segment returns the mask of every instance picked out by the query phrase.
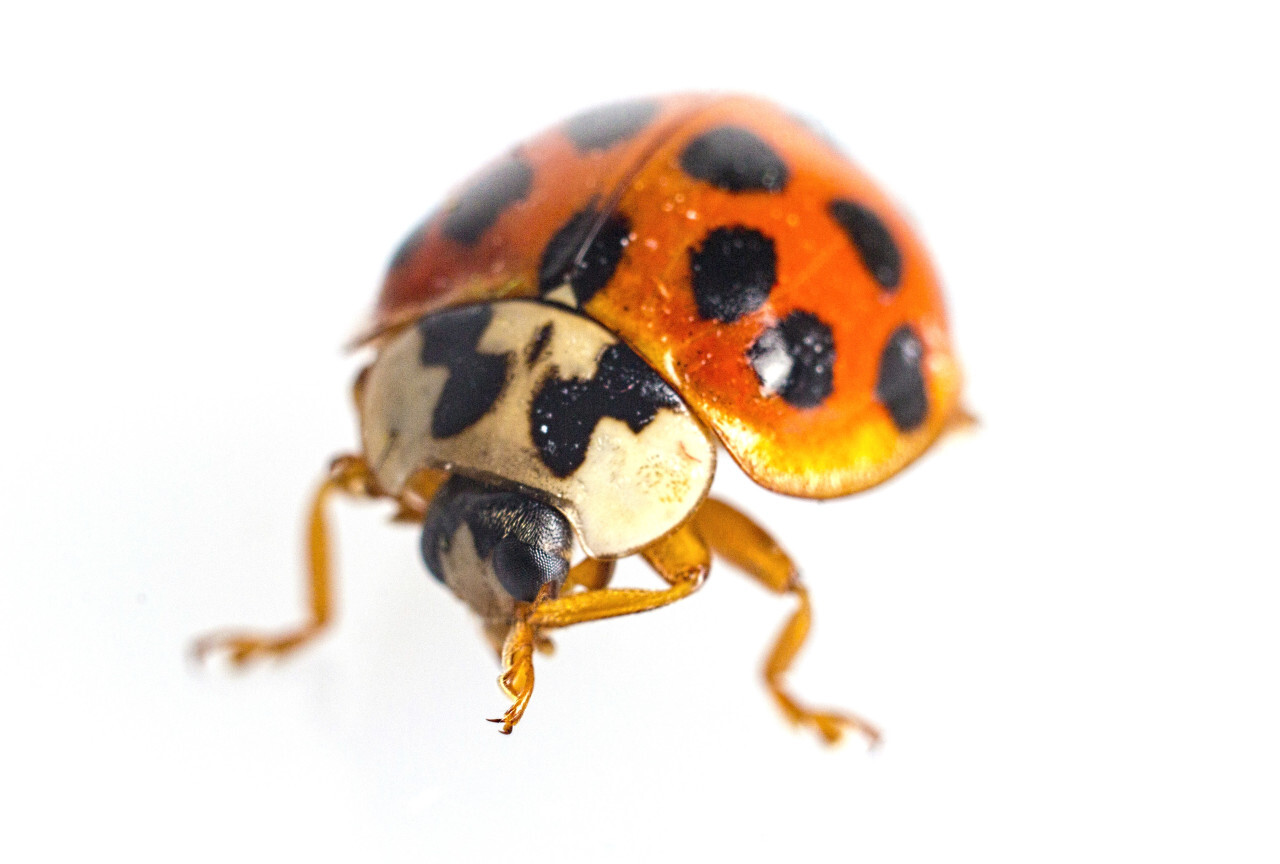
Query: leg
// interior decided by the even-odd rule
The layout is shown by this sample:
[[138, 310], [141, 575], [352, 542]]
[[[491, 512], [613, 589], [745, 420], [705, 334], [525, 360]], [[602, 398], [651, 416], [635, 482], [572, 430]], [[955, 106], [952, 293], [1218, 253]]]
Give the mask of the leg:
[[545, 586], [534, 603], [521, 610], [523, 614], [510, 626], [501, 651], [502, 673], [498, 679], [499, 685], [513, 703], [501, 718], [489, 718], [490, 722], [502, 724], [500, 732], [509, 735], [524, 714], [532, 695], [534, 684], [533, 654], [541, 637], [528, 621], [527, 611], [538, 603], [550, 598], [550, 586]]
[[945, 422], [943, 428], [944, 435], [956, 432], [972, 432], [977, 430], [981, 422], [978, 416], [962, 403], [957, 403]]
[[792, 561], [768, 534], [744, 514], [720, 501], [708, 498], [694, 516], [694, 524], [715, 552], [776, 594], [794, 594], [800, 604], [779, 635], [765, 664], [764, 675], [767, 687], [786, 716], [794, 723], [813, 726], [829, 744], [838, 741], [847, 727], [861, 732], [873, 746], [879, 741], [879, 732], [867, 722], [853, 715], [823, 711], [815, 711], [796, 702], [784, 689], [783, 678], [806, 639], [810, 625], [811, 611], [809, 596]]
[[[392, 522], [412, 524], [420, 527], [424, 521], [431, 502], [439, 488], [449, 476], [447, 472], [437, 469], [422, 469], [408, 478], [402, 491], [395, 499], [399, 509], [392, 517]], [[382, 493], [377, 493], [366, 497], [387, 497]]]
[[587, 558], [572, 567], [561, 590], [561, 595], [568, 593], [576, 587], [580, 587], [587, 591], [596, 591], [606, 587], [611, 579], [617, 562], [612, 559], [597, 559]]
[[[596, 591], [607, 587], [615, 569], [616, 561], [612, 559], [596, 559], [586, 558], [571, 568], [559, 593], [561, 597], [579, 587], [584, 591]], [[506, 645], [511, 629], [509, 622], [494, 620], [485, 622], [485, 633], [496, 652], [505, 670]], [[534, 647], [539, 654], [550, 655], [554, 653], [554, 642], [543, 633], [534, 633], [532, 637]]]
[[[334, 459], [328, 476], [316, 492], [309, 513], [307, 539], [308, 581], [308, 620], [296, 629], [275, 635], [235, 632], [214, 633], [199, 639], [192, 648], [198, 660], [218, 651], [226, 652], [232, 663], [240, 665], [263, 656], [282, 656], [302, 646], [322, 633], [331, 622], [333, 615], [331, 559], [326, 507], [330, 499], [338, 493], [361, 498], [387, 497], [377, 487], [368, 464], [361, 456], [348, 455]], [[424, 473], [415, 479], [398, 500], [403, 514], [418, 505], [409, 495], [432, 491], [441, 479]]]
[[710, 567], [710, 551], [696, 532], [686, 525], [642, 550], [641, 554], [668, 584], [669, 588], [658, 590], [605, 588], [534, 602], [528, 621], [536, 627], [562, 627], [584, 622], [656, 609], [687, 597], [701, 586]]
[[[503, 647], [503, 673], [499, 680], [500, 685], [514, 703], [504, 716], [492, 722], [502, 723], [502, 733], [509, 734], [521, 718], [528, 704], [534, 686], [533, 653], [541, 629], [571, 626], [578, 623], [646, 611], [670, 604], [690, 595], [700, 587], [709, 569], [710, 553], [705, 543], [690, 526], [686, 525], [644, 549], [641, 553], [670, 587], [660, 590], [603, 588], [554, 597], [546, 587], [534, 602], [520, 607]], [[591, 576], [598, 577], [601, 571], [611, 572], [612, 566], [590, 567]], [[584, 580], [588, 578], [585, 571], [578, 578]]]

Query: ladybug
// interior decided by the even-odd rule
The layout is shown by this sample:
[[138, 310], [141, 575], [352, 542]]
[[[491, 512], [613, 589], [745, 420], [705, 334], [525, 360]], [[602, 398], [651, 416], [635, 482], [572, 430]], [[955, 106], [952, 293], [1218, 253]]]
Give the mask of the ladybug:
[[[778, 106], [746, 96], [694, 94], [612, 104], [572, 117], [493, 161], [415, 229], [395, 252], [362, 344], [374, 354], [354, 385], [362, 439], [360, 452], [335, 459], [310, 515], [310, 621], [285, 635], [218, 634], [199, 642], [198, 652], [223, 651], [236, 663], [290, 651], [322, 632], [332, 616], [325, 504], [335, 494], [390, 500], [399, 507], [395, 519], [422, 526], [421, 551], [428, 570], [476, 612], [503, 665], [500, 683], [513, 703], [498, 723], [509, 734], [524, 714], [534, 687], [533, 655], [554, 628], [655, 609], [699, 590], [717, 554], [774, 593], [792, 595], [799, 605], [765, 661], [765, 684], [787, 717], [833, 742], [851, 728], [875, 742], [877, 730], [856, 715], [810, 708], [791, 697], [782, 680], [810, 627], [810, 599], [791, 559], [760, 526], [730, 505], [708, 497], [719, 446], [758, 484], [782, 494], [826, 499], [873, 487], [906, 466], [964, 414], [958, 403], [960, 380], [938, 282], [920, 239], [882, 191], [828, 141]], [[666, 586], [655, 590], [609, 587], [615, 560], [635, 553], [649, 563]]]

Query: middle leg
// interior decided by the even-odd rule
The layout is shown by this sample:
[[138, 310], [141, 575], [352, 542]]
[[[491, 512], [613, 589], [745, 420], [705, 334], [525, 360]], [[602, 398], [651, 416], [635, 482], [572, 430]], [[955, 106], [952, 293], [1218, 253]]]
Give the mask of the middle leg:
[[767, 687], [784, 714], [795, 724], [811, 726], [829, 743], [837, 743], [847, 728], [863, 733], [873, 747], [881, 735], [874, 726], [856, 715], [828, 710], [815, 710], [800, 703], [788, 692], [783, 680], [807, 637], [811, 623], [811, 607], [808, 593], [792, 560], [773, 538], [746, 515], [725, 503], [714, 499], [706, 499], [695, 514], [694, 523], [716, 553], [774, 593], [795, 595], [799, 605], [777, 638], [765, 664], [764, 676]]

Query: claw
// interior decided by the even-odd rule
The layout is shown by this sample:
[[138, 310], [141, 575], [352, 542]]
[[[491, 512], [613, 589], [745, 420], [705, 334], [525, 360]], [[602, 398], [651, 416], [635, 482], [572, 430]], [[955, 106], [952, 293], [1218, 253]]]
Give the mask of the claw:
[[821, 736], [826, 744], [833, 745], [841, 741], [846, 731], [857, 731], [867, 740], [868, 749], [874, 749], [880, 744], [881, 736], [877, 728], [866, 721], [854, 715], [836, 712], [814, 711], [802, 707], [787, 695], [779, 690], [774, 690], [774, 696], [785, 715], [794, 725], [812, 727]]
[[247, 633], [215, 633], [197, 640], [192, 647], [191, 652], [196, 661], [204, 663], [213, 653], [225, 653], [229, 662], [236, 666], [243, 666], [252, 661], [269, 657], [278, 659], [304, 645], [319, 633], [318, 629], [309, 628], [276, 636]]
[[799, 722], [814, 726], [827, 744], [834, 745], [841, 741], [845, 732], [851, 730], [859, 732], [866, 738], [868, 748], [873, 749], [879, 745], [881, 738], [878, 730], [858, 718], [842, 714], [828, 713], [815, 713], [802, 718]]
[[[501, 718], [487, 718], [489, 722], [502, 724], [501, 733], [505, 735], [510, 735], [516, 725], [521, 719], [530, 700], [532, 693], [532, 686], [522, 693], [518, 694], [511, 694], [515, 702]], [[503, 685], [505, 690], [505, 682]]]

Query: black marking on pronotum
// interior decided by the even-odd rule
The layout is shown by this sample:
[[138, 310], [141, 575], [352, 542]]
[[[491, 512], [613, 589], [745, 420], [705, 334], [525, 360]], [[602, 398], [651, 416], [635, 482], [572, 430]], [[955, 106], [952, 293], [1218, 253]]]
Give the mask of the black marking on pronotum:
[[448, 438], [463, 431], [478, 421], [489, 411], [504, 387], [512, 357], [512, 353], [488, 354], [478, 352], [477, 344], [493, 318], [493, 310], [488, 304], [451, 309], [425, 316], [417, 324], [423, 343], [419, 359], [423, 366], [445, 366], [448, 370], [448, 376], [433, 411], [431, 433], [436, 439]]
[[850, 200], [838, 199], [831, 202], [828, 209], [831, 215], [850, 240], [866, 268], [881, 287], [892, 293], [898, 288], [902, 273], [902, 257], [898, 247], [884, 222], [870, 208]]
[[638, 100], [607, 105], [584, 112], [568, 120], [565, 125], [565, 132], [579, 152], [599, 151], [608, 149], [620, 142], [637, 134], [651, 121], [657, 110], [657, 103], [645, 100]]
[[652, 420], [659, 409], [678, 407], [681, 403], [674, 391], [633, 350], [621, 343], [615, 343], [603, 351], [595, 375], [589, 379], [574, 378], [563, 381], [554, 367], [534, 397], [531, 415], [532, 438], [543, 462], [558, 477], [567, 477], [583, 464], [595, 427], [603, 417], [611, 417], [624, 422], [638, 435]]
[[539, 267], [539, 291], [544, 295], [569, 282], [579, 306], [583, 305], [610, 281], [630, 240], [631, 224], [625, 215], [616, 211], [602, 220], [600, 212], [592, 205], [577, 212], [558, 230], [545, 247]]
[[896, 427], [903, 432], [913, 431], [923, 423], [928, 413], [928, 396], [923, 372], [924, 346], [916, 332], [910, 325], [903, 325], [891, 334], [880, 356], [875, 395], [888, 411]]
[[425, 520], [421, 542], [422, 555], [429, 571], [442, 582], [446, 581], [445, 558], [463, 523], [469, 528], [477, 559], [488, 563], [502, 587], [517, 601], [532, 602], [543, 583], [563, 583], [568, 571], [568, 558], [574, 536], [565, 517], [553, 508], [520, 494], [454, 475], [441, 488], [432, 501]]
[[553, 333], [554, 327], [552, 323], [548, 322], [542, 326], [532, 342], [526, 347], [526, 351], [525, 362], [527, 367], [532, 368], [536, 363], [545, 349]]
[[755, 229], [743, 226], [718, 227], [708, 233], [699, 247], [689, 249], [692, 287], [699, 314], [705, 319], [713, 319], [728, 323], [754, 311], [766, 302], [777, 279], [777, 261], [774, 240]]
[[780, 192], [785, 188], [789, 175], [786, 164], [772, 147], [749, 130], [734, 126], [721, 126], [703, 133], [688, 143], [680, 155], [680, 166], [689, 176], [730, 192]]
[[832, 393], [835, 349], [831, 328], [811, 312], [795, 310], [779, 323], [762, 334], [749, 350], [748, 358], [766, 394], [776, 393], [796, 408], [812, 408], [821, 404]]
[[442, 230], [445, 236], [463, 245], [474, 245], [509, 206], [526, 198], [532, 186], [533, 168], [517, 152], [503, 158], [470, 183], [460, 194], [457, 200], [443, 214]]

